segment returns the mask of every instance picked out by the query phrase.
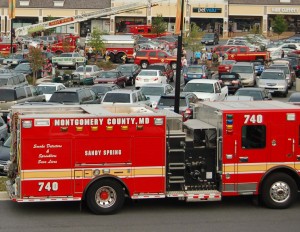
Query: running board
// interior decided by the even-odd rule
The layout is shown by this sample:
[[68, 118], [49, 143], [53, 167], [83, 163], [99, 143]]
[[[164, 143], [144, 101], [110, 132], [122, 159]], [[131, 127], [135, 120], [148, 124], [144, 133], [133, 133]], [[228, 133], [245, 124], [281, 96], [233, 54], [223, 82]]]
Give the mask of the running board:
[[166, 193], [167, 197], [175, 197], [184, 199], [186, 202], [190, 202], [209, 201], [221, 201], [221, 192], [214, 190], [207, 190], [203, 191], [171, 191]]

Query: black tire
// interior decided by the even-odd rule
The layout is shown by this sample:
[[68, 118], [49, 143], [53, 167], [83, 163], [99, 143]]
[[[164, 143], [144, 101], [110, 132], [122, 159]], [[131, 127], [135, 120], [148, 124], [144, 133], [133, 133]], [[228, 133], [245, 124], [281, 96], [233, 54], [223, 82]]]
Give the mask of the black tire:
[[269, 208], [278, 209], [284, 209], [289, 207], [296, 201], [297, 195], [297, 186], [293, 178], [290, 176], [284, 173], [275, 173], [271, 175], [263, 182], [263, 184], [261, 190], [261, 199], [265, 206]]
[[115, 55], [111, 52], [110, 54], [109, 52], [109, 57], [110, 57], [109, 61], [111, 62], [115, 62]]
[[143, 69], [147, 69], [147, 68], [149, 64], [147, 61], [142, 61], [141, 64], [141, 68]]
[[133, 86], [134, 84], [134, 78], [131, 78], [127, 83], [128, 86]]
[[119, 53], [116, 57], [116, 63], [123, 63], [123, 59], [121, 58], [126, 54], [122, 53]]
[[90, 186], [86, 194], [86, 200], [88, 208], [94, 213], [97, 214], [111, 214], [115, 213], [119, 210], [120, 210], [124, 203], [125, 199], [125, 195], [121, 185], [115, 181], [111, 180], [99, 180]]

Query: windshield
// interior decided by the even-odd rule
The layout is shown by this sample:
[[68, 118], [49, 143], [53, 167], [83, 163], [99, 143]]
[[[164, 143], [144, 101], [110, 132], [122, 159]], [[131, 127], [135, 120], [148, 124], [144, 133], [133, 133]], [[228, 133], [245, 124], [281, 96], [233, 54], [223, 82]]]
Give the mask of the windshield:
[[101, 78], [116, 78], [116, 73], [114, 72], [103, 72], [98, 76]]
[[214, 93], [214, 91], [213, 84], [207, 83], [187, 83], [187, 84], [183, 90], [183, 92], [197, 92], [210, 93]]
[[145, 95], [158, 96], [163, 95], [164, 93], [164, 88], [162, 87], [149, 87], [143, 86], [141, 89], [141, 90]]
[[24, 64], [20, 64], [15, 67], [15, 70], [18, 71], [26, 71], [30, 69], [30, 64], [26, 64], [22, 63]]
[[85, 72], [83, 71], [88, 72], [92, 72], [92, 67], [86, 66], [84, 71], [84, 67], [83, 66], [79, 66], [76, 70], [76, 72]]
[[44, 94], [52, 94], [56, 91], [56, 87], [54, 86], [37, 86], [38, 91], [43, 93]]
[[201, 67], [189, 67], [187, 72], [190, 73], [203, 73], [203, 68]]
[[132, 71], [132, 67], [130, 66], [118, 66], [117, 69], [118, 71], [125, 72], [131, 72]]
[[284, 80], [285, 78], [283, 74], [284, 73], [272, 72], [263, 72], [261, 75], [260, 79], [267, 79], [280, 80]]
[[[175, 101], [175, 97], [166, 98], [164, 97], [165, 98], [160, 98], [159, 103], [158, 101], [158, 106], [160, 107], [164, 106], [165, 107], [174, 107]], [[179, 106], [180, 104], [181, 108], [183, 106], [187, 106], [187, 102], [186, 102], [185, 98], [180, 98]]]
[[231, 72], [242, 73], [253, 73], [253, 68], [250, 66], [233, 66]]
[[261, 93], [259, 91], [245, 90], [243, 91], [237, 91], [235, 95], [238, 96], [249, 96], [253, 97], [254, 100], [263, 100], [262, 97]]
[[104, 96], [103, 102], [120, 103], [130, 103], [130, 94], [120, 93], [106, 93], [105, 98]]
[[15, 92], [13, 89], [1, 89], [0, 92], [0, 101], [14, 101], [16, 99]]
[[61, 103], [66, 102], [64, 103], [70, 102], [74, 103], [78, 103], [79, 101], [77, 93], [69, 92], [55, 92], [51, 97], [49, 101], [50, 102], [54, 102]]
[[283, 70], [286, 75], [289, 74], [290, 74], [289, 68], [286, 66], [270, 66], [270, 68], [274, 69], [278, 69]]
[[154, 65], [150, 65], [148, 68], [148, 70], [159, 70], [164, 71], [165, 69], [165, 67], [164, 66]]
[[[0, 86], [2, 86], [7, 85], [8, 79], [6, 78], [0, 78]], [[1, 89], [1, 93], [2, 95], [2, 91]]]
[[148, 71], [142, 70], [139, 75], [140, 76], [157, 76], [157, 71]]
[[94, 86], [91, 88], [93, 92], [94, 91], [96, 94], [105, 94], [107, 92], [111, 90], [111, 89], [110, 87], [102, 86]]

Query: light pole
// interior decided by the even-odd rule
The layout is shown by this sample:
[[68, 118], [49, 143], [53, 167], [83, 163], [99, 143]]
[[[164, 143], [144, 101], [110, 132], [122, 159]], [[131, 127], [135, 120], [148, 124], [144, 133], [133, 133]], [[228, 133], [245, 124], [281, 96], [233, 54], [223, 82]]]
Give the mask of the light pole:
[[178, 35], [177, 55], [176, 73], [175, 92], [175, 96], [174, 111], [179, 114], [180, 93], [180, 88], [181, 70], [181, 64], [182, 50], [182, 46], [183, 28], [183, 16], [184, 4], [184, 0], [180, 0], [177, 2], [181, 1], [181, 5], [180, 24], [180, 32]]

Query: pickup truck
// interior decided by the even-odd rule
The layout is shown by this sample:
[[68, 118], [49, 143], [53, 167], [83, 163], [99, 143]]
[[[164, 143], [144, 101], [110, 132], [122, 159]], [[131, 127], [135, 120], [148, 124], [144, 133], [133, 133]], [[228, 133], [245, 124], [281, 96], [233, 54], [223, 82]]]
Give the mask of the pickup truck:
[[72, 67], [76, 69], [77, 69], [78, 66], [83, 65], [85, 64], [87, 60], [86, 59], [85, 57], [80, 56], [80, 54], [76, 52], [70, 52], [68, 53], [63, 53], [59, 56], [55, 57], [52, 57], [52, 64], [58, 68], [59, 69], [63, 67]]
[[248, 62], [256, 60], [260, 60], [267, 61], [270, 59], [270, 55], [269, 52], [265, 51], [250, 51], [249, 47], [245, 46], [238, 46], [230, 48], [229, 48], [226, 52], [227, 55], [229, 60], [235, 60], [238, 62]]
[[188, 82], [185, 86], [183, 90], [183, 92], [191, 92], [195, 94], [201, 102], [202, 101], [222, 101], [227, 97], [228, 93], [228, 88], [227, 86], [221, 87], [219, 80], [205, 79], [196, 79]]

